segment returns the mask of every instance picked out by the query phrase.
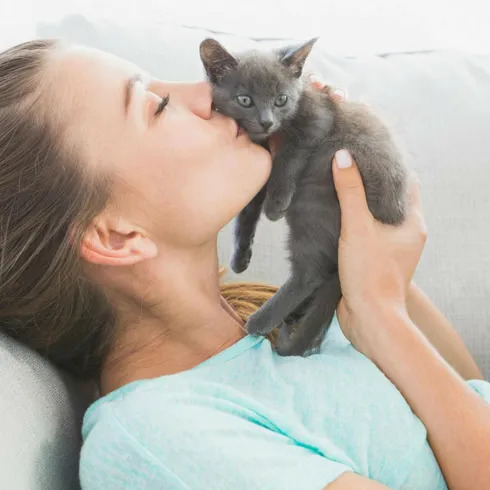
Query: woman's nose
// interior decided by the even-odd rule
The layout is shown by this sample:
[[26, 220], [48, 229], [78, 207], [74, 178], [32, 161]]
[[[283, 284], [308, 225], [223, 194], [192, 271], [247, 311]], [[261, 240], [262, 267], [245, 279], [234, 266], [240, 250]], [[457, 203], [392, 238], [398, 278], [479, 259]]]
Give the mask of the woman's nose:
[[203, 82], [184, 83], [166, 84], [171, 95], [171, 99], [177, 97], [183, 105], [184, 105], [196, 115], [204, 119], [210, 119], [212, 111], [212, 90], [211, 86], [208, 82], [202, 81]]

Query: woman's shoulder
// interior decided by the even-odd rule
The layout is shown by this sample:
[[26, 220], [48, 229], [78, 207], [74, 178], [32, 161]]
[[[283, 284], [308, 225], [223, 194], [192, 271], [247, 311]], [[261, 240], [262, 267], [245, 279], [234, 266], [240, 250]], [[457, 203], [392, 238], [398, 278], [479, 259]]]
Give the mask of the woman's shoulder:
[[[85, 414], [82, 430], [83, 440], [79, 466], [80, 481], [83, 488], [162, 488], [189, 489], [180, 476], [175, 473], [173, 466], [190, 448], [191, 440], [196, 446], [199, 439], [197, 435], [198, 420], [202, 421], [197, 411], [183, 404], [178, 407], [146, 405], [147, 397], [139, 395], [135, 392], [127, 397], [118, 397], [91, 407]], [[184, 457], [183, 462], [189, 461]], [[200, 413], [204, 415], [201, 408]]]
[[[181, 438], [188, 434], [191, 438], [201, 429], [202, 420], [211, 425], [213, 420], [226, 425], [230, 419], [238, 419], [263, 422], [258, 410], [250, 409], [253, 398], [244, 394], [241, 390], [229, 384], [209, 377], [194, 376], [192, 370], [185, 373], [137, 381], [125, 385], [94, 402], [86, 411], [83, 419], [82, 434], [84, 442], [90, 438], [91, 433], [109, 431], [113, 431], [114, 426], [124, 427], [130, 434], [139, 434], [139, 438], [152, 440], [156, 434], [165, 434], [166, 440], [172, 440], [173, 436]], [[215, 373], [221, 371], [221, 367], [212, 369]]]

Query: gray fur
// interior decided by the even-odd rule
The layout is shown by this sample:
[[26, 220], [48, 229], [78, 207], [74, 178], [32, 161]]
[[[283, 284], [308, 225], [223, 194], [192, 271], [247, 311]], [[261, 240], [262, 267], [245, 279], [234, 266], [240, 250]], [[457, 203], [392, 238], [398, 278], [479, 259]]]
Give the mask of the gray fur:
[[[301, 78], [303, 65], [315, 41], [269, 53], [248, 52], [233, 56], [214, 40], [205, 40], [201, 45], [201, 58], [213, 87], [213, 101], [217, 110], [235, 119], [249, 134], [254, 141], [264, 143], [273, 132], [282, 131], [285, 139], [275, 158], [270, 178], [265, 186], [237, 217], [235, 231], [235, 247], [232, 269], [240, 273], [248, 267], [256, 225], [262, 209], [270, 220], [275, 221], [285, 216], [290, 230], [288, 245], [291, 268], [291, 276], [274, 296], [249, 318], [246, 327], [250, 334], [266, 334], [276, 327], [281, 327], [277, 351], [282, 354], [303, 355], [314, 350], [319, 346], [330, 323], [341, 295], [338, 273], [338, 241], [340, 233], [340, 208], [333, 182], [331, 162], [336, 151], [343, 148], [350, 151], [357, 163], [364, 182], [368, 204], [374, 217], [385, 224], [400, 225], [405, 218], [408, 201], [407, 185], [408, 172], [387, 128], [364, 104], [348, 101], [336, 103], [323, 91], [313, 88]], [[255, 103], [253, 107], [244, 108], [237, 102], [236, 95], [248, 95]], [[275, 107], [276, 97], [282, 94], [289, 96], [285, 107]], [[260, 123], [269, 118], [273, 124], [267, 129]]]

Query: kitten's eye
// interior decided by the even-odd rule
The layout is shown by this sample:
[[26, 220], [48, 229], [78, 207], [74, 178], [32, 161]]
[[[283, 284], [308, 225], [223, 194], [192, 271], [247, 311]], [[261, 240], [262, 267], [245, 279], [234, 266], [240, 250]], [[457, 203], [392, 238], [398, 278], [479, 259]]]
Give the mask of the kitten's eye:
[[240, 95], [236, 97], [236, 98], [239, 104], [243, 107], [247, 108], [253, 106], [253, 102], [250, 96], [246, 95]]
[[278, 107], [281, 107], [285, 105], [288, 99], [289, 98], [285, 95], [281, 94], [282, 95], [277, 96], [275, 101], [275, 105]]

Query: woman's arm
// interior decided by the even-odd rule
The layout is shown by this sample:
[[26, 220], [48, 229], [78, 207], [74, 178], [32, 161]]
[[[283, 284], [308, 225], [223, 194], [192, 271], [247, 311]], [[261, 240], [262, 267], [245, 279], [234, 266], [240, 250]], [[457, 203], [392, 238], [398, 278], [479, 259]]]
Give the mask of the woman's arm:
[[[476, 489], [487, 487], [490, 481], [490, 405], [483, 401], [442, 358], [406, 314], [388, 306], [384, 308], [374, 308], [364, 327], [370, 331], [372, 359], [402, 393], [414, 412], [423, 422], [428, 432], [428, 440], [450, 488], [457, 489], [461, 488]], [[384, 324], [388, 328], [378, 328]]]
[[333, 482], [326, 486], [323, 490], [389, 490], [389, 487], [374, 480], [349, 472], [343, 474]]
[[355, 163], [347, 161], [347, 166], [341, 169], [334, 162], [333, 173], [342, 213], [341, 236], [339, 242], [339, 271], [343, 295], [338, 310], [339, 322], [345, 335], [357, 349], [373, 360], [400, 391], [427, 429], [429, 441], [450, 489], [472, 489], [487, 488], [490, 481], [490, 406], [471, 390], [457, 373], [443, 359], [410, 319], [406, 304], [408, 289], [425, 243], [426, 233], [418, 188], [414, 185], [409, 215], [402, 226], [393, 227], [381, 224], [374, 219], [368, 209], [361, 177]]
[[[483, 379], [482, 374], [458, 333], [451, 324], [418, 286], [412, 282], [407, 292], [406, 302], [409, 316], [446, 361], [465, 379]], [[310, 80], [316, 88], [327, 91], [334, 100], [341, 102], [346, 98], [344, 91], [327, 86], [316, 76], [311, 76]]]
[[482, 374], [458, 333], [449, 321], [420, 288], [416, 284], [412, 282], [409, 287], [406, 300], [408, 313], [411, 320], [417, 326], [445, 360], [465, 379], [483, 379]]

